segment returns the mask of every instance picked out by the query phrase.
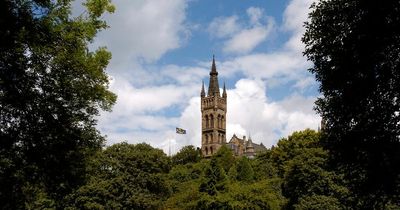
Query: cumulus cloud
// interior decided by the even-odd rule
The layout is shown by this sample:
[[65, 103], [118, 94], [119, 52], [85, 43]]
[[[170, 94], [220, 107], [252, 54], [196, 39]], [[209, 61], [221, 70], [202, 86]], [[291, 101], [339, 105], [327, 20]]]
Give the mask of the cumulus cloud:
[[112, 71], [127, 71], [134, 60], [141, 59], [146, 62], [151, 62], [157, 60], [168, 51], [180, 47], [184, 41], [187, 30], [184, 23], [186, 17], [185, 12], [188, 3], [184, 0], [162, 1], [117, 1], [113, 2], [116, 6], [116, 12], [112, 14], [108, 14], [104, 17], [111, 28], [101, 32], [96, 39], [95, 46], [107, 46], [114, 56], [108, 68]]
[[304, 25], [308, 17], [309, 9], [314, 0], [292, 0], [285, 10], [284, 12], [282, 29], [289, 32], [293, 33], [292, 37], [288, 40], [285, 46], [287, 49], [301, 53], [304, 49], [304, 45], [301, 41], [301, 37], [305, 30]]
[[241, 31], [226, 42], [225, 41], [225, 45], [223, 49], [224, 52], [241, 54], [245, 54], [251, 51], [258, 45], [266, 39], [269, 33], [270, 33], [273, 26], [273, 22], [271, 18], [269, 22], [266, 26], [259, 26], [248, 29], [245, 29]]
[[[173, 154], [183, 146], [189, 144], [200, 146], [201, 133], [200, 116], [201, 118], [199, 93], [202, 79], [208, 81], [210, 61], [200, 62], [193, 66], [161, 65], [156, 62], [166, 53], [182, 46], [185, 41], [188, 28], [185, 24], [187, 1], [177, 0], [166, 3], [151, 1], [115, 2], [118, 12], [106, 18], [112, 28], [101, 34], [95, 45], [107, 45], [114, 55], [109, 68], [112, 79], [111, 90], [118, 95], [118, 100], [111, 113], [101, 113], [98, 126], [102, 133], [107, 135], [108, 144], [124, 141], [131, 143], [147, 142], [153, 146], [161, 148], [168, 154], [170, 147]], [[267, 16], [261, 8], [251, 7], [246, 10], [247, 18], [244, 22], [238, 16], [220, 17], [215, 18], [208, 27], [208, 31], [214, 31], [213, 39], [222, 40], [224, 52], [233, 56], [226, 60], [218, 60], [217, 65], [220, 77], [233, 79], [238, 74], [245, 77], [235, 82], [235, 86], [228, 89], [227, 140], [235, 133], [240, 136], [251, 134], [254, 141], [271, 147], [280, 137], [288, 135], [293, 131], [308, 128], [318, 128], [319, 118], [312, 109], [315, 97], [306, 97], [301, 95], [301, 90], [313, 85], [312, 77], [305, 71], [310, 65], [302, 55], [300, 37], [302, 29], [296, 23], [304, 21], [306, 10], [308, 0], [292, 0], [285, 11], [283, 24], [280, 28], [292, 35], [280, 49], [270, 53], [250, 53], [258, 46], [275, 30], [275, 21]], [[273, 101], [267, 94], [270, 89], [288, 81], [294, 81], [295, 92], [278, 101]], [[175, 127], [181, 127], [187, 130], [187, 135], [175, 135]]]
[[273, 18], [264, 15], [264, 11], [260, 8], [256, 7], [251, 7], [246, 10], [249, 19], [248, 23], [244, 24], [240, 24], [237, 15], [226, 17], [218, 17], [213, 20], [210, 24], [208, 28], [210, 35], [220, 38], [225, 38], [228, 39], [224, 42], [223, 51], [227, 53], [236, 54], [245, 54], [250, 52], [257, 46], [265, 40], [272, 31], [275, 25], [275, 22]]
[[[265, 83], [260, 80], [242, 79], [235, 84], [235, 88], [227, 90], [228, 97], [227, 118], [227, 142], [235, 134], [239, 136], [247, 135], [251, 134], [252, 140], [257, 143], [261, 143], [269, 147], [275, 144], [279, 138], [290, 135], [293, 131], [302, 130], [308, 128], [313, 129], [317, 129], [320, 123], [320, 117], [316, 115], [312, 108], [316, 97], [305, 97], [297, 94], [293, 94], [279, 101], [270, 101], [266, 95], [266, 88]], [[174, 148], [184, 146], [187, 141], [196, 146], [200, 147], [201, 128], [200, 97], [193, 97], [180, 118], [180, 125], [188, 129], [188, 133], [181, 145], [178, 141]]]
[[250, 19], [250, 23], [256, 25], [260, 24], [260, 20], [263, 16], [263, 10], [261, 8], [255, 7], [251, 7], [247, 9], [246, 12]]
[[209, 32], [211, 36], [221, 38], [228, 37], [240, 30], [241, 27], [238, 22], [238, 17], [236, 16], [231, 16], [227, 17], [218, 17], [213, 20], [208, 27], [208, 32]]

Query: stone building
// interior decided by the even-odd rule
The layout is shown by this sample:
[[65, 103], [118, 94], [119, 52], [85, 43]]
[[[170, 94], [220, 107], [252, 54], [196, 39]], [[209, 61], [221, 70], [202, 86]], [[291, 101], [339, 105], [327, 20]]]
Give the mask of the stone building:
[[231, 139], [227, 144], [227, 147], [231, 149], [236, 156], [246, 156], [250, 158], [252, 158], [258, 153], [266, 150], [266, 148], [262, 143], [260, 144], [253, 143], [251, 138], [250, 136], [248, 140], [246, 140], [246, 136], [245, 136], [241, 139], [234, 134]]
[[224, 83], [222, 96], [221, 96], [219, 87], [218, 74], [215, 63], [215, 58], [213, 58], [210, 74], [209, 85], [207, 94], [206, 94], [203, 81], [201, 92], [201, 99], [202, 131], [201, 140], [202, 144], [201, 149], [203, 157], [209, 157], [216, 153], [221, 146], [225, 145], [232, 149], [234, 154], [238, 156], [243, 156], [254, 157], [256, 153], [266, 149], [262, 144], [259, 145], [252, 142], [251, 137], [247, 142], [244, 136], [242, 140], [235, 135], [231, 138], [230, 143], [226, 143], [226, 124], [227, 102], [227, 95]]
[[201, 95], [201, 102], [202, 124], [202, 145], [201, 149], [204, 157], [209, 157], [216, 153], [220, 147], [226, 143], [226, 123], [227, 101], [227, 96], [225, 87], [225, 83], [224, 86], [222, 96], [221, 96], [219, 88], [218, 75], [216, 68], [215, 61], [214, 56], [210, 73], [210, 77], [208, 91], [206, 96], [203, 82], [202, 86]]

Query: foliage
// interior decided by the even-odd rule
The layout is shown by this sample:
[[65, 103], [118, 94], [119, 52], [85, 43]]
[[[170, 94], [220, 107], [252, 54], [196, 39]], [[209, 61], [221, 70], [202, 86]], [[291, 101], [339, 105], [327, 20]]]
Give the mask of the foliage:
[[213, 157], [210, 162], [210, 164], [205, 170], [204, 178], [203, 179], [198, 191], [206, 193], [212, 196], [217, 194], [217, 192], [225, 190], [227, 179], [224, 169], [221, 167], [217, 161], [217, 159]]
[[305, 148], [316, 148], [320, 147], [320, 134], [310, 129], [307, 129], [303, 131], [297, 131], [295, 132], [287, 138], [283, 138], [279, 140], [276, 147], [272, 148], [270, 152], [267, 152], [267, 161], [269, 158], [274, 168], [276, 169], [279, 176], [283, 177], [285, 172], [285, 168], [289, 160], [291, 160], [297, 156], [302, 154]]
[[254, 178], [254, 172], [252, 166], [251, 166], [248, 158], [246, 157], [241, 157], [236, 166], [237, 175], [236, 179], [240, 181], [246, 181], [248, 182], [253, 180]]
[[235, 162], [235, 158], [231, 149], [230, 149], [226, 146], [224, 145], [220, 147], [216, 154], [213, 155], [214, 158], [218, 160], [217, 161], [220, 166], [222, 166], [226, 173], [227, 172], [228, 172], [231, 167]]
[[223, 193], [219, 193], [215, 196], [211, 196], [207, 194], [203, 194], [198, 203], [195, 209], [260, 209], [282, 209], [285, 203], [285, 198], [281, 195], [279, 190], [280, 182], [276, 180], [264, 181], [266, 180], [252, 184], [246, 184], [237, 182], [232, 184], [228, 185], [227, 190]]
[[[100, 149], [104, 139], [95, 128], [96, 118], [100, 109], [109, 110], [117, 97], [108, 90], [108, 78], [105, 69], [112, 55], [104, 48], [100, 48], [93, 52], [89, 50], [88, 45], [99, 31], [107, 27], [101, 16], [105, 12], [113, 12], [114, 8], [108, 0], [99, 1], [91, 0], [87, 2], [87, 12], [77, 17], [70, 17], [70, 0], [59, 1], [41, 0], [27, 0], [21, 1], [5, 0], [0, 2], [0, 159], [0, 203], [2, 208], [11, 209], [19, 209], [34, 205], [37, 201], [29, 199], [40, 199], [33, 194], [38, 190], [61, 209], [63, 197], [85, 182], [86, 160], [89, 155]], [[28, 190], [33, 186], [36, 190]]]
[[326, 210], [337, 210], [344, 209], [344, 208], [337, 199], [332, 197], [320, 195], [312, 195], [310, 196], [302, 197], [299, 202], [299, 203], [295, 205], [295, 209], [302, 210], [302, 209], [317, 210], [323, 209]]
[[325, 146], [330, 152], [332, 162], [345, 174], [350, 187], [356, 198], [352, 208], [383, 208], [387, 202], [396, 201], [400, 192], [400, 123], [400, 46], [400, 12], [400, 1], [388, 1], [378, 4], [371, 1], [353, 0], [325, 0], [316, 2], [312, 7], [303, 41], [306, 45], [305, 54], [315, 65], [309, 70], [315, 74], [316, 78], [320, 83], [320, 90], [323, 96], [316, 101], [317, 110], [324, 119]]
[[176, 154], [172, 157], [172, 160], [173, 164], [180, 164], [195, 163], [200, 161], [201, 157], [201, 152], [200, 150], [196, 150], [194, 146], [192, 145], [188, 145], [190, 146], [185, 146]]
[[251, 162], [254, 173], [255, 178], [259, 180], [268, 178], [272, 178], [277, 177], [277, 169], [274, 164], [271, 158], [272, 151], [269, 149], [256, 155], [255, 159]]
[[90, 209], [94, 208], [107, 209], [153, 209], [161, 206], [163, 200], [169, 195], [171, 191], [165, 175], [169, 172], [170, 162], [169, 158], [159, 149], [155, 149], [144, 143], [135, 145], [131, 145], [126, 143], [120, 143], [109, 147], [98, 155], [92, 162], [93, 166], [92, 176], [87, 184], [78, 189], [70, 198], [71, 204], [71, 209]]

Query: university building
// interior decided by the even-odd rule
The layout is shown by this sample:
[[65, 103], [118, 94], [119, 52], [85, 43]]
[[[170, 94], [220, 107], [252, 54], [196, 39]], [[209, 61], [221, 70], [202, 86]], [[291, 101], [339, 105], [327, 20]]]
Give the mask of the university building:
[[222, 95], [220, 93], [218, 77], [218, 73], [216, 68], [214, 56], [213, 58], [207, 94], [206, 94], [203, 81], [200, 95], [201, 95], [202, 132], [201, 143], [202, 143], [201, 150], [204, 157], [209, 157], [216, 153], [221, 146], [224, 145], [231, 149], [236, 156], [247, 156], [251, 158], [255, 156], [257, 153], [266, 149], [264, 145], [259, 145], [252, 142], [251, 137], [247, 140], [245, 136], [241, 139], [234, 134], [231, 139], [227, 144], [226, 139], [226, 125], [227, 103], [227, 95], [224, 83]]

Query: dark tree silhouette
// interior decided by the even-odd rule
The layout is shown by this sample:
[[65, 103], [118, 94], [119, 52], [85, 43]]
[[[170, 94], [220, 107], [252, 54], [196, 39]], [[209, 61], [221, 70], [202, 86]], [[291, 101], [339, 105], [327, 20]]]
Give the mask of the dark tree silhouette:
[[306, 23], [306, 32], [302, 40], [306, 45], [305, 54], [315, 65], [309, 70], [315, 74], [316, 78], [320, 83], [320, 90], [323, 96], [316, 101], [317, 110], [324, 119], [325, 146], [329, 149], [333, 161], [339, 169], [346, 173], [352, 190], [358, 199], [354, 203], [360, 202], [359, 208], [382, 208], [386, 204], [392, 202], [399, 202], [400, 188], [400, 46], [400, 2], [391, 0], [378, 3], [372, 1], [354, 0], [327, 0], [317, 2], [313, 4], [309, 22]]
[[63, 197], [84, 181], [85, 169], [85, 160], [88, 154], [100, 148], [104, 140], [94, 126], [99, 109], [109, 110], [117, 97], [108, 90], [108, 78], [104, 71], [112, 55], [102, 47], [95, 52], [88, 51], [88, 45], [99, 30], [106, 28], [106, 23], [99, 18], [106, 11], [112, 12], [114, 8], [108, 1], [86, 1], [87, 13], [75, 18], [70, 17], [70, 0], [62, 1], [38, 0], [2, 0], [0, 4], [0, 184], [0, 208], [11, 209], [36, 208], [28, 205], [37, 203], [38, 195], [54, 200], [56, 205], [61, 205]]

